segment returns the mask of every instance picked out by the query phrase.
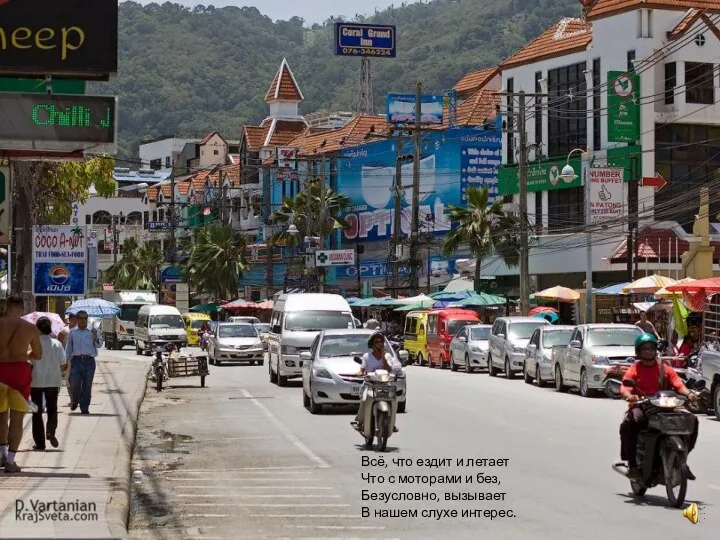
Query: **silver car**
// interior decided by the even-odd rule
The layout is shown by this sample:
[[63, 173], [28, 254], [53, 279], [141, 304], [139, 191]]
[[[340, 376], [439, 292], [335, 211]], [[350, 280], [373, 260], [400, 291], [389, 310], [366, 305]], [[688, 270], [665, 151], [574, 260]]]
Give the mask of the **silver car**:
[[554, 356], [554, 377], [556, 390], [562, 392], [571, 387], [577, 387], [583, 397], [591, 397], [604, 387], [605, 372], [612, 364], [627, 364], [629, 357], [634, 357], [635, 353], [634, 344], [635, 340], [643, 331], [636, 326], [627, 324], [586, 324], [575, 327], [570, 342], [565, 348], [556, 348]]
[[225, 362], [232, 361], [263, 365], [265, 349], [262, 341], [255, 327], [251, 324], [229, 323], [221, 323], [216, 326], [208, 344], [208, 354], [210, 363], [218, 366]]
[[[356, 376], [361, 366], [354, 361], [354, 357], [368, 353], [368, 340], [375, 331], [363, 329], [339, 329], [337, 330], [323, 330], [315, 339], [309, 352], [305, 351], [299, 354], [302, 360], [303, 404], [313, 415], [322, 411], [322, 405], [346, 405], [359, 404], [364, 380]], [[404, 372], [397, 379], [398, 412], [403, 413], [406, 407], [406, 380]], [[401, 351], [397, 356], [387, 339], [385, 348], [388, 353], [392, 354], [396, 362], [400, 364], [407, 360], [407, 351]]]
[[488, 372], [491, 377], [497, 376], [502, 368], [507, 379], [515, 378], [515, 374], [523, 371], [527, 344], [536, 329], [543, 326], [551, 326], [547, 320], [535, 317], [510, 316], [497, 318], [494, 322], [491, 332], [489, 347]]
[[450, 345], [450, 365], [452, 371], [457, 371], [459, 365], [465, 368], [466, 373], [471, 373], [476, 369], [487, 368], [489, 340], [491, 325], [476, 324], [463, 327], [455, 336]]
[[535, 330], [526, 349], [526, 357], [524, 367], [524, 379], [527, 384], [531, 384], [534, 378], [537, 382], [538, 387], [544, 387], [553, 380], [554, 375], [553, 368], [553, 348], [562, 347], [569, 345], [574, 326], [543, 326]]

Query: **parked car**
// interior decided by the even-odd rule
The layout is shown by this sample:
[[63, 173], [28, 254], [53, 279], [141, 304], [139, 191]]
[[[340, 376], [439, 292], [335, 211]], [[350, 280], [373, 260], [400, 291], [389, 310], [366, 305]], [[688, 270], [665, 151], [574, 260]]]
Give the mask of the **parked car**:
[[266, 351], [268, 350], [268, 343], [270, 332], [270, 323], [257, 323], [253, 325], [256, 329], [262, 340]]
[[488, 368], [488, 355], [489, 339], [492, 325], [476, 324], [466, 326], [461, 329], [450, 344], [451, 354], [451, 371], [457, 371], [458, 366], [464, 367], [466, 373], [472, 373], [475, 369]]
[[428, 356], [427, 349], [427, 318], [429, 311], [425, 310], [420, 311], [412, 311], [406, 317], [403, 338], [403, 347], [409, 354], [411, 359], [419, 365], [425, 365]]
[[560, 392], [565, 391], [569, 388], [579, 388], [582, 397], [591, 397], [604, 388], [605, 370], [612, 365], [628, 363], [628, 358], [635, 356], [634, 341], [643, 331], [635, 325], [623, 324], [584, 324], [576, 327], [573, 331], [570, 342], [566, 347], [555, 350], [554, 367], [554, 378], [556, 390]]
[[[313, 415], [321, 411], [322, 405], [340, 405], [359, 404], [364, 379], [356, 377], [360, 367], [354, 360], [354, 356], [360, 356], [368, 352], [368, 339], [375, 331], [367, 329], [336, 329], [319, 332], [309, 351], [300, 352], [300, 356], [303, 361], [302, 371], [303, 391], [303, 404]], [[398, 412], [405, 412], [407, 395], [406, 379], [404, 374], [397, 379]], [[385, 348], [395, 359], [398, 363], [403, 363], [409, 356], [405, 350], [396, 354], [387, 339]]]
[[480, 319], [477, 313], [469, 309], [455, 308], [444, 308], [431, 311], [427, 317], [427, 338], [428, 366], [433, 369], [436, 365], [442, 369], [451, 367], [450, 356], [450, 345], [456, 333], [466, 325], [480, 323]]
[[553, 366], [553, 349], [559, 347], [565, 347], [569, 344], [574, 328], [573, 326], [549, 326], [543, 326], [535, 330], [526, 348], [526, 355], [524, 369], [524, 381], [530, 385], [534, 379], [539, 387], [544, 387], [553, 380], [554, 375]]
[[240, 362], [247, 362], [252, 365], [258, 364], [263, 366], [265, 349], [259, 334], [253, 325], [245, 323], [220, 323], [216, 327], [210, 339], [208, 346], [209, 363], [220, 366], [223, 362], [233, 361]]
[[534, 331], [538, 328], [551, 325], [548, 321], [544, 319], [533, 317], [510, 316], [498, 318], [494, 321], [490, 336], [489, 347], [488, 369], [489, 375], [494, 377], [503, 369], [508, 380], [514, 378], [515, 374], [523, 371], [526, 347]]
[[231, 316], [227, 322], [234, 323], [245, 323], [254, 325], [261, 323], [260, 319], [256, 317], [252, 316]]

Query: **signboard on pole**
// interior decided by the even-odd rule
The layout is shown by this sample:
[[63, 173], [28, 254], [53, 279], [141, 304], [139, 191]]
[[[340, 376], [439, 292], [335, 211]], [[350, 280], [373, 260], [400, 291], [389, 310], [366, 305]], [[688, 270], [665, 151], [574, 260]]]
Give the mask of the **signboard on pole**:
[[[416, 122], [415, 115], [416, 96], [412, 94], [389, 94], [387, 97], [387, 117], [389, 123], [402, 124], [413, 124]], [[443, 125], [443, 109], [444, 97], [433, 95], [423, 95], [421, 101], [421, 124]]]
[[32, 240], [33, 284], [33, 293], [37, 296], [80, 296], [86, 294], [87, 278], [87, 257], [86, 226], [68, 226], [44, 225], [34, 227]]
[[396, 54], [396, 27], [392, 25], [377, 25], [346, 23], [335, 23], [335, 54], [341, 56], [377, 57], [394, 58]]
[[8, 167], [0, 167], [0, 244], [10, 244], [10, 225], [11, 205], [10, 200], [11, 196], [10, 189], [10, 171]]
[[621, 142], [634, 143], [640, 138], [640, 79], [637, 74], [618, 71], [611, 71], [607, 73], [608, 103], [608, 141], [613, 142]]
[[617, 221], [621, 223], [624, 216], [624, 192], [623, 169], [617, 168], [590, 168], [590, 186], [591, 222], [595, 223], [611, 221]]
[[68, 76], [83, 79], [107, 79], [109, 74], [117, 73], [118, 4], [116, 0], [19, 0], [1, 0], [0, 5], [0, 19], [2, 23], [0, 30], [0, 73], [7, 75], [36, 75], [44, 78], [47, 74]]
[[347, 249], [345, 250], [319, 250], [315, 252], [315, 265], [319, 267], [336, 266], [348, 266], [355, 265], [355, 259], [356, 253], [354, 249]]
[[288, 181], [297, 181], [299, 178], [299, 174], [296, 170], [296, 162], [297, 148], [289, 147], [278, 147], [276, 150], [276, 157], [278, 170], [276, 176], [277, 180]]

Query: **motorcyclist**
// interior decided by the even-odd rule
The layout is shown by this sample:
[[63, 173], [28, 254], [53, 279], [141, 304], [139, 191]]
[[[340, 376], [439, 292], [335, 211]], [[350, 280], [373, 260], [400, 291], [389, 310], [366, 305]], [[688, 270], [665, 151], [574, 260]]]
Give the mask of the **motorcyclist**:
[[[362, 360], [361, 368], [356, 376], [361, 377], [379, 370], [385, 370], [396, 374], [402, 370], [402, 366], [396, 362], [393, 355], [385, 350], [386, 339], [382, 332], [375, 332], [370, 337], [368, 341], [368, 347], [370, 351], [363, 355]], [[363, 423], [366, 413], [367, 407], [372, 401], [369, 396], [370, 390], [366, 388], [363, 392], [359, 409], [356, 419], [350, 424], [359, 431], [363, 432]], [[400, 430], [394, 425], [393, 432], [397, 433]]]
[[[629, 368], [622, 381], [633, 380], [636, 384], [635, 389], [622, 385], [621, 394], [630, 404], [628, 409], [620, 426], [621, 450], [621, 459], [628, 462], [628, 477], [632, 479], [640, 479], [642, 475], [637, 466], [636, 456], [638, 435], [647, 424], [647, 418], [643, 410], [633, 403], [644, 397], [651, 397], [661, 390], [666, 390], [670, 387], [679, 394], [693, 401], [697, 401], [697, 395], [689, 391], [673, 368], [666, 364], [658, 362], [658, 342], [655, 336], [649, 333], [643, 333], [636, 338], [635, 343], [636, 356], [638, 360]], [[695, 426], [692, 434], [687, 442], [689, 453], [694, 447], [697, 439], [699, 422], [693, 414]], [[689, 480], [696, 480], [689, 467], [687, 471]]]

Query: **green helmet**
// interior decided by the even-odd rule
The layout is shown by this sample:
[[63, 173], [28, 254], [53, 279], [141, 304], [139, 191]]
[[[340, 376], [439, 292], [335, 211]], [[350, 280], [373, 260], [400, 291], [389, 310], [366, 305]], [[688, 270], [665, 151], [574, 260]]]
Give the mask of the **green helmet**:
[[642, 333], [636, 338], [635, 343], [635, 349], [637, 353], [642, 346], [647, 343], [652, 343], [657, 350], [658, 346], [658, 342], [656, 338], [653, 334], [647, 333]]

